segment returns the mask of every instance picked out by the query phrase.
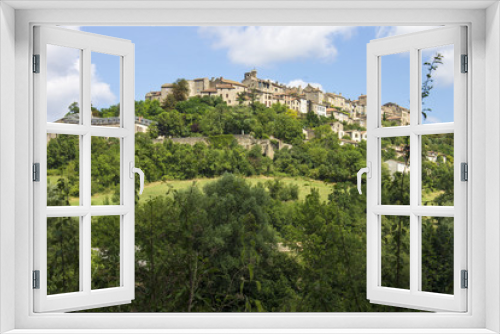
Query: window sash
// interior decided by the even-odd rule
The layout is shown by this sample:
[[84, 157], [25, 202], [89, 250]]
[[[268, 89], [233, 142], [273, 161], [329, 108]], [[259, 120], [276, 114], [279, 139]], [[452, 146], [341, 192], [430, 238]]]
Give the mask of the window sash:
[[[372, 178], [367, 180], [367, 296], [371, 302], [388, 305], [427, 310], [454, 311], [467, 312], [467, 289], [461, 289], [460, 271], [467, 268], [467, 182], [460, 182], [460, 162], [467, 162], [467, 147], [466, 143], [467, 133], [466, 114], [467, 98], [467, 76], [460, 73], [461, 54], [467, 54], [465, 39], [466, 27], [445, 27], [417, 33], [375, 40], [369, 43], [367, 49], [367, 68], [368, 122], [367, 160], [372, 165]], [[419, 124], [421, 102], [420, 49], [454, 44], [454, 123], [432, 124]], [[420, 218], [427, 215], [440, 217], [454, 217], [454, 296], [421, 291], [421, 247]], [[430, 207], [419, 205], [421, 197], [421, 135], [454, 133], [454, 207]], [[381, 56], [399, 53], [410, 52], [410, 125], [406, 126], [385, 128], [381, 126], [381, 100], [380, 89], [381, 83], [380, 62]], [[386, 214], [391, 215], [402, 215], [410, 217], [410, 290], [405, 290], [385, 287], [381, 287], [381, 264], [382, 260], [381, 233], [381, 216]], [[410, 205], [406, 206], [381, 205], [381, 137], [410, 136], [411, 173], [410, 178]]]
[[[129, 177], [129, 163], [134, 161], [135, 110], [134, 99], [134, 45], [129, 41], [65, 29], [46, 27], [34, 27], [34, 54], [40, 54], [40, 73], [34, 74], [34, 161], [40, 163], [41, 176], [40, 181], [34, 184], [34, 270], [40, 270], [40, 289], [33, 289], [35, 312], [71, 311], [127, 303], [134, 298], [135, 281], [134, 274], [134, 179]], [[48, 44], [73, 48], [80, 50], [80, 125], [47, 123], [47, 93], [46, 83], [47, 63], [46, 52]], [[47, 295], [47, 217], [79, 217], [80, 225], [79, 229], [80, 279], [78, 292]], [[47, 180], [46, 176], [47, 158], [47, 133], [78, 135], [80, 139], [80, 205], [67, 207], [47, 207]], [[90, 100], [91, 52], [97, 52], [120, 56], [121, 70], [120, 86], [121, 128], [91, 126], [91, 109]], [[91, 290], [91, 216], [120, 215], [120, 287], [95, 290]], [[120, 205], [100, 206], [91, 206], [91, 138], [94, 136], [119, 138], [121, 143], [120, 164]]]

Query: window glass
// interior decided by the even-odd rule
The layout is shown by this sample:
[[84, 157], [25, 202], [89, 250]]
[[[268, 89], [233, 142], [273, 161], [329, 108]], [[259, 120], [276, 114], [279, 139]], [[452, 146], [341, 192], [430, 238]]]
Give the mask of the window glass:
[[397, 137], [381, 138], [381, 145], [382, 167], [381, 169], [382, 205], [410, 205], [410, 139], [408, 135], [404, 137]]
[[454, 269], [454, 222], [453, 218], [447, 217], [421, 217], [422, 251], [422, 291], [449, 294], [454, 294], [454, 288], [453, 283], [454, 279], [453, 271]]
[[410, 124], [410, 112], [409, 108], [410, 100], [410, 61], [409, 52], [380, 56], [381, 96], [381, 102], [380, 106], [381, 118], [381, 123], [383, 127], [406, 126]]
[[381, 216], [382, 255], [382, 262], [381, 285], [385, 287], [408, 289], [410, 288], [410, 275], [409, 271], [410, 257], [410, 217], [406, 216]]
[[437, 134], [435, 135], [425, 135], [421, 137], [422, 153], [422, 205], [445, 206], [454, 206], [454, 134]]
[[80, 250], [79, 241], [80, 217], [49, 217], [47, 220], [47, 294], [50, 295], [79, 291]]
[[80, 63], [81, 50], [77, 49], [54, 45], [47, 45], [47, 73], [46, 77], [47, 83], [47, 122], [51, 123], [74, 124], [81, 124], [80, 117], [81, 95], [81, 84], [82, 80], [81, 71], [81, 61]]
[[434, 48], [424, 49], [420, 50], [421, 64], [421, 80], [422, 84], [421, 91], [421, 124], [428, 124], [450, 122], [454, 122], [454, 49], [453, 45], [448, 45]]
[[49, 133], [47, 135], [47, 206], [70, 206], [79, 205], [80, 193], [80, 136], [74, 135], [65, 135]]
[[91, 142], [92, 165], [91, 166], [91, 191], [92, 197], [91, 201], [92, 205], [118, 205], [121, 203], [120, 194], [120, 139], [116, 138], [96, 137], [92, 137]]
[[117, 287], [120, 286], [120, 251], [121, 239], [120, 216], [93, 216], [91, 220], [91, 229], [92, 233], [91, 242], [91, 268], [92, 282], [91, 286], [93, 290], [98, 289]]
[[[120, 101], [121, 57], [95, 52], [91, 52], [91, 59], [92, 63], [91, 68], [91, 122], [92, 126], [121, 127], [120, 114]], [[105, 76], [106, 80], [102, 80]]]

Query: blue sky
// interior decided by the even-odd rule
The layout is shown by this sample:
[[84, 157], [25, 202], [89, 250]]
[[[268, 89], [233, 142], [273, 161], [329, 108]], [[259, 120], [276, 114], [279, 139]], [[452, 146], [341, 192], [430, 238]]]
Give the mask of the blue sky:
[[[275, 80], [287, 84], [297, 82], [320, 84], [323, 90], [342, 94], [348, 98], [355, 99], [366, 92], [366, 45], [373, 39], [422, 30], [427, 27], [79, 27], [83, 31], [131, 40], [135, 44], [136, 56], [136, 100], [143, 100], [146, 93], [152, 90], [159, 90], [162, 84], [172, 82], [179, 78], [220, 77], [241, 81], [244, 73], [254, 68], [258, 70], [258, 77]], [[391, 66], [383, 66], [383, 102], [394, 102], [406, 107], [409, 103], [408, 60], [406, 56], [396, 55], [390, 60]], [[95, 85], [102, 94], [93, 98], [93, 105], [103, 107], [117, 102], [119, 90], [116, 58], [92, 53], [92, 61], [96, 78]], [[436, 80], [432, 94], [434, 99], [431, 104], [437, 121], [452, 121], [452, 102], [453, 91], [451, 81], [436, 73]]]

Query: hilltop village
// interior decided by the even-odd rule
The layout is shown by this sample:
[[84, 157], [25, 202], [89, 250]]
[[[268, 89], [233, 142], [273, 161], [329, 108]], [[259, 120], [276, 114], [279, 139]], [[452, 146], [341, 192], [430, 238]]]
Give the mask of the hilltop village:
[[[283, 104], [303, 117], [309, 112], [313, 111], [316, 115], [335, 119], [337, 122], [332, 123], [332, 131], [339, 133], [339, 139], [343, 139], [343, 143], [358, 143], [366, 138], [366, 131], [350, 130], [344, 131], [343, 124], [355, 124], [362, 128], [366, 128], [366, 109], [367, 99], [366, 95], [360, 95], [357, 100], [348, 99], [340, 93], [325, 92], [308, 84], [305, 88], [299, 87], [292, 87], [267, 79], [258, 78], [256, 69], [245, 73], [242, 82], [227, 79], [222, 77], [216, 78], [199, 78], [191, 80], [186, 80], [189, 86], [189, 97], [200, 96], [219, 96], [230, 106], [236, 106], [240, 104], [251, 104], [251, 96], [268, 108], [277, 103]], [[409, 110], [393, 103], [388, 103], [382, 106], [381, 112], [385, 120], [399, 126], [409, 125], [410, 119]], [[152, 91], [146, 94], [145, 100], [153, 100], [164, 101], [171, 92], [173, 87], [172, 83], [163, 84], [160, 91]], [[307, 140], [314, 134], [304, 128], [304, 134]], [[347, 134], [352, 140], [344, 139]], [[242, 102], [241, 96], [245, 97]]]
[[[186, 86], [184, 99], [212, 97], [220, 100], [229, 107], [250, 106], [258, 101], [263, 108], [272, 108], [278, 106], [289, 110], [293, 117], [305, 120], [309, 115], [313, 114], [322, 119], [321, 123], [327, 125], [337, 136], [341, 145], [357, 146], [367, 138], [366, 128], [367, 114], [367, 96], [362, 94], [355, 100], [349, 99], [340, 93], [326, 92], [309, 84], [305, 88], [289, 86], [272, 80], [258, 78], [256, 69], [244, 74], [243, 80], [239, 82], [221, 77], [217, 78], [200, 78], [189, 80], [181, 79]], [[158, 122], [158, 114], [153, 121], [136, 109], [135, 132], [149, 133], [154, 143], [160, 143], [168, 139], [177, 144], [187, 144], [193, 146], [199, 143], [209, 146], [214, 132], [211, 124], [200, 134], [199, 124], [188, 126], [181, 119], [169, 118]], [[273, 159], [276, 151], [292, 147], [292, 141], [284, 135], [269, 134], [256, 136], [250, 131], [233, 132], [231, 135], [238, 144], [248, 151], [259, 145], [264, 156]], [[381, 107], [382, 120], [391, 126], [405, 126], [410, 124], [409, 110], [394, 103], [387, 103]], [[93, 110], [91, 122], [95, 126], [120, 126], [119, 108], [111, 106], [108, 114]], [[169, 97], [175, 96], [176, 83], [166, 83], [161, 86], [161, 90], [148, 92], [145, 96], [145, 102], [155, 102], [159, 105], [164, 106]], [[407, 166], [404, 160], [404, 148], [400, 145], [393, 145], [394, 159], [388, 162], [391, 172], [406, 170]], [[300, 136], [302, 140], [308, 141], [316, 137], [316, 128], [305, 122], [297, 122], [303, 125], [297, 129], [293, 128], [295, 138]], [[79, 124], [79, 112], [67, 114], [56, 122]], [[178, 131], [171, 129], [155, 134], [156, 123], [162, 123], [164, 127], [173, 128], [182, 123], [184, 128], [188, 127], [187, 131]], [[165, 114], [177, 115], [178, 111], [174, 110]], [[287, 131], [291, 129], [285, 125], [280, 126]], [[54, 135], [48, 135], [47, 140], [53, 139]]]

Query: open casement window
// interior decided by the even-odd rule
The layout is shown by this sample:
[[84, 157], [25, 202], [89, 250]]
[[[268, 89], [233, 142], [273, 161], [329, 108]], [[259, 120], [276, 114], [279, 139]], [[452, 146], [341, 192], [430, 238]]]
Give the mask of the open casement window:
[[[467, 274], [467, 228], [467, 183], [461, 180], [462, 163], [467, 163], [466, 126], [467, 92], [464, 60], [466, 53], [466, 27], [446, 27], [400, 36], [371, 41], [367, 47], [368, 124], [367, 161], [368, 167], [367, 192], [367, 298], [373, 303], [424, 310], [463, 312], [467, 310], [467, 289], [463, 286], [462, 277]], [[387, 99], [392, 90], [408, 92], [402, 97], [409, 105], [409, 110]], [[444, 93], [440, 86], [444, 81], [443, 74], [447, 74], [449, 93]], [[402, 63], [407, 65], [403, 68], [397, 66]]]
[[[33, 67], [34, 97], [34, 182], [34, 256], [33, 287], [35, 312], [61, 312], [128, 303], [134, 298], [134, 170], [134, 46], [130, 41], [71, 30], [51, 27], [34, 27], [34, 62]], [[120, 87], [120, 109], [114, 118], [99, 118], [92, 106], [91, 96], [97, 85], [91, 57], [102, 55], [114, 58]], [[94, 189], [106, 181], [114, 190], [111, 199], [100, 205], [92, 205]], [[71, 105], [61, 105], [61, 96], [72, 91], [75, 97]], [[97, 156], [99, 145], [116, 152], [114, 160], [109, 155]], [[92, 235], [97, 232], [106, 237], [100, 244]], [[66, 168], [61, 166], [64, 160], [77, 161]], [[104, 175], [108, 178], [100, 180], [96, 175]], [[58, 89], [54, 89], [54, 84], [59, 81]], [[63, 68], [69, 62], [71, 66]]]

